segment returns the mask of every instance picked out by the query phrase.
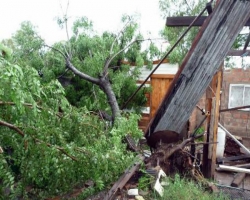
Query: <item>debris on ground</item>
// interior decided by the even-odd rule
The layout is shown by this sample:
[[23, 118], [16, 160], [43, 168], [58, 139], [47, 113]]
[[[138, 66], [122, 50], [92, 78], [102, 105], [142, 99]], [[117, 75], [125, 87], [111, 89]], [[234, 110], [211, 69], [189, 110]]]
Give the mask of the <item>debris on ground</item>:
[[231, 138], [230, 137], [226, 137], [225, 151], [224, 152], [225, 157], [235, 156], [238, 155], [242, 155], [239, 145]]

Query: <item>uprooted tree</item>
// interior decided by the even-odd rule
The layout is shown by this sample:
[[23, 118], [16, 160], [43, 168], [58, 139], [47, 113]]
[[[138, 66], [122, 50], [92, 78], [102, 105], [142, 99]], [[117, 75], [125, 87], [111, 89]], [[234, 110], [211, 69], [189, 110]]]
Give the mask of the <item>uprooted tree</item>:
[[[138, 77], [140, 67], [147, 63], [148, 67], [152, 67], [152, 59], [160, 53], [150, 40], [151, 39], [147, 39], [149, 48], [143, 51], [141, 47], [144, 40], [141, 34], [138, 33], [138, 25], [133, 17], [125, 16], [121, 20], [125, 27], [117, 34], [105, 32], [100, 36], [94, 33], [92, 22], [84, 17], [76, 20], [73, 26], [73, 34], [67, 41], [57, 43], [49, 47], [37, 34], [34, 27], [28, 22], [22, 24], [21, 29], [16, 33], [12, 39], [17, 52], [16, 55], [18, 60], [25, 64], [31, 65], [37, 69], [42, 71], [44, 81], [53, 78], [58, 78], [63, 82], [67, 82], [65, 86], [67, 97], [72, 104], [78, 106], [87, 106], [88, 110], [100, 111], [100, 113], [106, 113], [102, 116], [114, 121], [115, 117], [120, 116], [120, 107], [129, 97], [136, 88], [136, 80]], [[144, 91], [141, 91], [130, 104], [128, 108], [133, 108], [136, 110], [146, 102]], [[67, 17], [60, 21], [60, 25], [67, 25]], [[132, 69], [130, 66], [131, 62], [138, 67]]]
[[[130, 134], [137, 139], [141, 137], [141, 132], [138, 128], [137, 124], [138, 116], [133, 114], [117, 119], [113, 127], [107, 127], [105, 121], [93, 114], [85, 108], [78, 108], [71, 106], [65, 97], [65, 92], [61, 84], [56, 80], [52, 80], [43, 84], [37, 73], [37, 70], [29, 66], [21, 67], [15, 63], [9, 49], [0, 44], [0, 82], [1, 86], [0, 93], [0, 188], [0, 196], [8, 198], [27, 198], [42, 199], [56, 195], [61, 195], [72, 190], [75, 187], [81, 187], [83, 192], [83, 197], [103, 188], [116, 179], [126, 166], [130, 164], [134, 157], [132, 153], [126, 151], [126, 146], [122, 141], [125, 134]], [[84, 184], [87, 182], [92, 182], [89, 188]]]
[[[122, 141], [125, 135], [129, 134], [137, 140], [142, 136], [137, 124], [139, 116], [131, 113], [125, 116], [121, 116], [119, 107], [136, 87], [136, 78], [139, 72], [138, 67], [133, 70], [123, 61], [134, 62], [140, 67], [156, 50], [151, 42], [150, 49], [140, 53], [142, 36], [135, 36], [136, 23], [124, 16], [125, 28], [117, 35], [105, 31], [101, 36], [94, 34], [91, 23], [85, 18], [76, 21], [73, 29], [75, 34], [67, 41], [57, 43], [48, 48], [30, 23], [23, 23], [20, 30], [10, 39], [3, 42], [6, 46], [0, 45], [0, 86], [0, 148], [0, 196], [15, 198], [29, 198], [42, 199], [56, 195], [67, 193], [75, 187], [81, 187], [83, 192], [82, 197], [87, 196], [95, 191], [103, 189], [116, 179], [123, 170], [130, 164], [134, 157], [133, 153], [126, 151], [126, 145]], [[95, 111], [104, 110], [111, 114], [114, 121], [113, 126], [107, 126], [106, 120], [101, 120], [99, 116], [89, 110]], [[65, 88], [57, 81], [58, 77], [67, 78], [72, 85], [64, 84]], [[145, 98], [142, 94], [131, 106], [140, 105]], [[80, 97], [71, 97], [71, 94], [75, 95], [83, 90]], [[74, 103], [77, 107], [70, 105], [68, 99]]]

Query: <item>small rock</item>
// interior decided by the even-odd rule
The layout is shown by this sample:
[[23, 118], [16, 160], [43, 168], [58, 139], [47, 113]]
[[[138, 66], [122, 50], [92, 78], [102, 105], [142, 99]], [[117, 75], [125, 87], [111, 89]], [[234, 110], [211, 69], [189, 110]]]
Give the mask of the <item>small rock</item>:
[[128, 190], [128, 195], [131, 196], [136, 196], [140, 193], [138, 193], [138, 189], [132, 189]]
[[135, 199], [138, 200], [145, 200], [143, 197], [138, 195], [139, 196], [135, 196]]
[[163, 186], [168, 186], [169, 184], [170, 183], [166, 181], [162, 181], [161, 184]]

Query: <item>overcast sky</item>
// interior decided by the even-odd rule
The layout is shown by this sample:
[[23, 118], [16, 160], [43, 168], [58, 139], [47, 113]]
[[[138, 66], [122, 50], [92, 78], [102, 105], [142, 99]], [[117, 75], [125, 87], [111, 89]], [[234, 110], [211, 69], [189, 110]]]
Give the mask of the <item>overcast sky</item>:
[[[157, 0], [69, 0], [69, 4], [68, 15], [72, 23], [77, 17], [87, 16], [94, 24], [94, 29], [100, 32], [107, 30], [117, 32], [122, 28], [120, 22], [122, 14], [132, 14], [136, 13], [140, 15], [140, 29], [144, 36], [152, 38], [158, 36], [159, 31], [163, 29], [166, 21], [161, 17]], [[1, 15], [0, 20], [0, 40], [7, 38], [10, 38], [13, 33], [20, 28], [20, 23], [28, 20], [32, 22], [32, 24], [37, 26], [37, 29], [42, 37], [50, 44], [61, 39], [66, 39], [66, 33], [59, 28], [56, 21], [56, 17], [62, 16], [62, 7], [65, 12], [68, 0], [0, 0], [0, 11]], [[147, 34], [151, 31], [151, 35]]]

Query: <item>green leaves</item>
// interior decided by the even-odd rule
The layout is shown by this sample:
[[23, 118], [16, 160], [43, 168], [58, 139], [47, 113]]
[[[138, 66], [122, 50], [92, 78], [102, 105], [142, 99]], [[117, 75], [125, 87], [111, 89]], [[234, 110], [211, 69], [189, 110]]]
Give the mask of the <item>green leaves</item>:
[[[137, 140], [143, 135], [138, 128], [139, 115], [127, 113], [115, 120], [114, 127], [97, 115], [100, 110], [115, 114], [119, 112], [119, 106], [115, 105], [117, 109], [110, 109], [110, 104], [117, 101], [122, 105], [136, 88], [136, 79], [139, 73], [139, 67], [152, 58], [157, 52], [156, 46], [150, 45], [149, 51], [141, 52], [141, 45], [142, 38], [137, 29], [138, 25], [133, 17], [124, 16], [123, 20], [124, 26], [123, 30], [117, 34], [106, 32], [101, 35], [96, 35], [92, 28], [92, 22], [85, 18], [81, 18], [74, 23], [73, 31], [75, 35], [66, 42], [60, 42], [53, 45], [51, 49], [43, 48], [43, 41], [38, 35], [34, 26], [28, 22], [23, 23], [20, 29], [8, 43], [14, 50], [13, 56], [17, 64], [12, 63], [13, 59], [0, 55], [0, 118], [1, 122], [0, 131], [0, 144], [9, 151], [3, 154], [3, 160], [8, 162], [4, 164], [6, 177], [6, 186], [13, 185], [13, 180], [18, 186], [11, 191], [11, 197], [16, 198], [20, 193], [23, 198], [30, 196], [36, 199], [43, 199], [70, 191], [76, 186], [80, 186], [90, 180], [94, 182], [94, 191], [101, 190], [106, 187], [117, 178], [124, 169], [132, 162], [134, 155], [126, 150], [126, 144], [122, 143], [124, 135], [129, 134]], [[64, 56], [68, 53], [72, 55], [70, 61], [75, 68], [88, 75], [95, 78], [95, 85], [82, 79], [68, 70], [69, 65], [65, 66], [65, 60]], [[143, 90], [129, 106], [139, 108], [145, 101], [145, 96]], [[138, 68], [132, 71], [129, 65], [123, 65], [125, 61], [136, 64]], [[62, 20], [57, 21], [62, 24], [68, 21], [66, 15]], [[43, 77], [39, 77], [37, 71], [42, 69]], [[106, 92], [112, 96], [108, 102]], [[59, 77], [65, 88], [56, 80]], [[107, 67], [106, 61], [113, 58]], [[1, 52], [7, 52], [3, 47]], [[27, 191], [29, 187], [33, 189]], [[89, 192], [93, 192], [92, 188]]]
[[1, 181], [0, 190], [0, 196], [3, 197], [4, 195], [3, 193], [8, 190], [10, 191], [10, 192], [14, 190], [14, 177], [12, 173], [11, 172], [10, 168], [8, 166], [6, 161], [2, 155], [1, 153], [0, 155], [0, 177]]
[[28, 21], [21, 23], [21, 28], [16, 32], [12, 39], [13, 41], [14, 47], [14, 51], [13, 55], [14, 57], [18, 62], [20, 64], [24, 67], [27, 65], [34, 67], [36, 69], [41, 69], [43, 66], [43, 59], [44, 51], [42, 47], [43, 47], [43, 41], [36, 31], [36, 27], [31, 24], [32, 23]]
[[[192, 1], [181, 0], [175, 1], [177, 0], [160, 0], [159, 3], [160, 10], [161, 10], [164, 18], [172, 16], [195, 16], [199, 14], [203, 9], [205, 6], [207, 2], [206, 0], [196, 1], [192, 0]], [[191, 46], [192, 42], [198, 31], [198, 28], [192, 27], [186, 35], [170, 55], [167, 59], [172, 63], [177, 63], [181, 64], [182, 61]], [[161, 32], [162, 36], [166, 38], [170, 44], [170, 49], [185, 31], [187, 27], [167, 27]]]
[[73, 26], [72, 30], [73, 28], [73, 32], [75, 35], [82, 34], [86, 33], [87, 34], [91, 33], [93, 30], [93, 25], [92, 21], [88, 20], [88, 18], [86, 17], [82, 17], [78, 19], [74, 22]]
[[7, 47], [0, 43], [0, 60], [1, 58], [3, 62], [4, 59], [9, 60], [11, 57], [12, 52], [11, 49], [7, 48]]
[[[96, 115], [90, 112], [84, 107], [78, 109], [71, 106], [65, 97], [64, 89], [57, 80], [52, 81], [42, 84], [34, 68], [28, 67], [23, 68], [5, 60], [0, 62], [0, 82], [1, 86], [0, 101], [0, 120], [5, 121], [20, 129], [23, 133], [25, 137], [21, 137], [16, 131], [6, 126], [0, 126], [0, 143], [5, 152], [0, 155], [0, 177], [3, 181], [0, 192], [4, 191], [5, 188], [10, 188], [8, 195], [14, 198], [31, 196], [36, 199], [43, 199], [71, 191], [76, 186], [80, 186], [89, 180], [94, 181], [94, 191], [101, 190], [106, 187], [117, 178], [124, 169], [132, 162], [134, 155], [130, 152], [126, 152], [126, 146], [122, 141], [124, 135], [129, 134], [138, 139], [143, 134], [138, 129], [137, 122], [139, 118], [137, 115], [127, 115], [116, 120], [116, 125], [112, 128]], [[72, 160], [71, 156], [77, 157], [77, 161]], [[1, 197], [7, 194], [0, 194]], [[31, 190], [25, 190], [31, 187]]]

